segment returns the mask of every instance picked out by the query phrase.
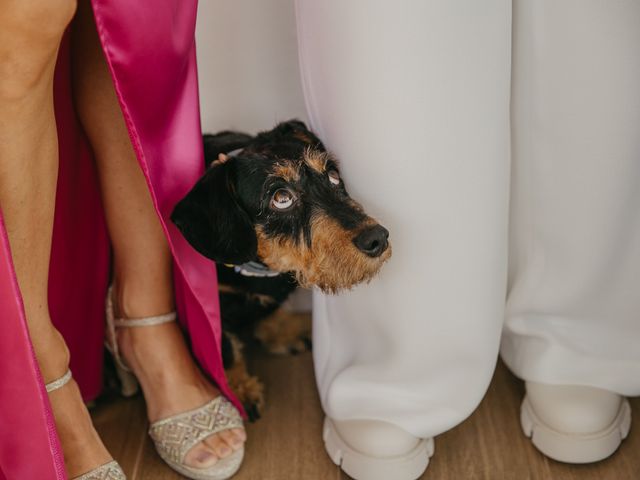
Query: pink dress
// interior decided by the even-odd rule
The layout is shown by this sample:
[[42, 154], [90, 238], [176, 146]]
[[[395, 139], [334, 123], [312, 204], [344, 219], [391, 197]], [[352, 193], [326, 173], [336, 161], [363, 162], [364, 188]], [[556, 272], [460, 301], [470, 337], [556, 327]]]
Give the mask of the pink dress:
[[[227, 397], [232, 397], [225, 380], [220, 351], [220, 323], [215, 265], [194, 251], [168, 219], [173, 207], [202, 174], [203, 168], [194, 36], [196, 15], [196, 0], [157, 0], [153, 2], [121, 0], [92, 0], [99, 33], [133, 145], [170, 244], [174, 259], [174, 284], [178, 315], [190, 336], [195, 357]], [[109, 276], [110, 248], [91, 150], [75, 115], [71, 100], [68, 41], [64, 40], [60, 51], [55, 80], [55, 102], [60, 144], [60, 162], [49, 287], [49, 304], [54, 323], [63, 334], [71, 350], [71, 369], [86, 399], [94, 398], [100, 391], [103, 348], [104, 302]], [[0, 335], [0, 480], [44, 480], [65, 478], [63, 459], [48, 400], [29, 340], [20, 293], [13, 268], [5, 229], [3, 222], [0, 226], [0, 302], [2, 328]]]

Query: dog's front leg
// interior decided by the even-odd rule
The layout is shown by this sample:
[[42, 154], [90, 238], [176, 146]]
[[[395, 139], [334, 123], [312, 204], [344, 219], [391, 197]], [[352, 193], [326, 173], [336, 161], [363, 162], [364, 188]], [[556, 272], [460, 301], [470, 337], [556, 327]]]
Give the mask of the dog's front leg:
[[262, 344], [269, 353], [276, 354], [296, 354], [311, 349], [311, 319], [309, 313], [294, 313], [280, 308], [264, 319], [260, 320], [254, 331], [254, 335]]
[[224, 330], [223, 335], [223, 358], [226, 376], [230, 387], [244, 407], [251, 422], [260, 418], [265, 403], [264, 394], [264, 385], [256, 376], [252, 376], [248, 371], [246, 361], [243, 350], [244, 346], [237, 336]]

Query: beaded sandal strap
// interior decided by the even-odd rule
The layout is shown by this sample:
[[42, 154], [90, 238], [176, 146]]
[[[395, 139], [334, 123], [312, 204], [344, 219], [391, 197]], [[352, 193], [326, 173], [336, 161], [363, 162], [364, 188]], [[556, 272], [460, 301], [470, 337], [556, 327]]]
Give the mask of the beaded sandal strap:
[[116, 461], [111, 461], [87, 473], [73, 479], [74, 480], [126, 480], [126, 476], [119, 465]]
[[113, 303], [113, 286], [110, 286], [108, 290], [106, 305], [107, 316], [113, 319], [112, 327], [141, 327], [158, 325], [175, 321], [177, 316], [175, 311], [160, 315], [140, 318], [115, 318]]
[[109, 286], [108, 292], [106, 298], [107, 341], [106, 342], [107, 347], [112, 354], [116, 362], [125, 372], [132, 372], [121, 358], [118, 346], [116, 332], [116, 328], [121, 327], [125, 328], [132, 327], [140, 327], [158, 325], [175, 321], [176, 319], [176, 311], [165, 314], [156, 316], [130, 319], [115, 319], [113, 301], [113, 287]]
[[61, 377], [45, 385], [47, 393], [52, 392], [62, 387], [68, 383], [72, 377], [71, 371], [67, 370], [65, 374]]
[[175, 321], [177, 317], [176, 312], [171, 312], [166, 314], [154, 316], [139, 318], [126, 318], [114, 319], [114, 327], [123, 327], [127, 328], [132, 327], [138, 327], [151, 326], [158, 325]]
[[168, 462], [182, 464], [186, 455], [191, 448], [204, 439], [221, 431], [234, 428], [242, 428], [243, 422], [236, 408], [225, 397], [219, 396], [210, 402], [199, 408], [166, 418], [153, 423], [148, 430], [160, 456]]

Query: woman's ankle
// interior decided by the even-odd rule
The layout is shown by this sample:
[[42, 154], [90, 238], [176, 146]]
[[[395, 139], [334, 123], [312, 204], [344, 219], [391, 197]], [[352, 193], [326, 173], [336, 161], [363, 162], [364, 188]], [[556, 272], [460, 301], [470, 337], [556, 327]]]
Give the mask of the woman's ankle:
[[151, 274], [146, 278], [136, 279], [116, 275], [112, 292], [113, 296], [114, 308], [116, 316], [122, 318], [139, 318], [158, 315], [168, 313], [175, 309], [175, 304], [173, 298], [173, 290], [170, 280], [164, 281], [155, 280]]
[[90, 416], [82, 399], [78, 385], [73, 378], [63, 387], [52, 392], [49, 395], [56, 424], [56, 428], [62, 445], [68, 478], [74, 478], [110, 461], [112, 457], [102, 442], [94, 427]]
[[32, 343], [42, 376], [45, 383], [49, 383], [63, 376], [69, 367], [70, 357], [70, 352], [60, 332], [51, 325], [51, 327], [46, 327], [37, 332], [31, 334]]
[[124, 361], [134, 373], [139, 381], [147, 401], [147, 408], [150, 421], [154, 421], [183, 411], [198, 407], [219, 395], [219, 390], [206, 379], [193, 359], [180, 329], [175, 323], [146, 327], [118, 328], [117, 333], [119, 350]]

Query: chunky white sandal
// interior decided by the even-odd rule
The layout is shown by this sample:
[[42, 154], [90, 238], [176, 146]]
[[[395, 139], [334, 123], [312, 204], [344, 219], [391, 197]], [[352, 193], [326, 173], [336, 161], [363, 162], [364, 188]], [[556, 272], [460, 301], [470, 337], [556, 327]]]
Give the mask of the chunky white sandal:
[[[116, 461], [111, 461], [78, 477], [71, 480], [126, 480], [126, 476], [119, 465]], [[71, 380], [72, 376], [71, 371], [67, 369], [67, 372], [61, 377], [45, 385], [47, 393], [50, 393], [64, 386]]]
[[396, 426], [382, 421], [365, 420], [341, 422], [325, 417], [323, 429], [325, 448], [332, 461], [350, 476], [357, 480], [415, 480], [423, 474], [434, 451], [434, 438], [417, 438]]
[[[187, 465], [185, 459], [188, 451], [198, 443], [212, 435], [224, 430], [243, 427], [243, 420], [234, 405], [221, 395], [213, 400], [198, 408], [156, 421], [150, 425], [149, 434], [159, 455], [172, 469], [193, 480], [226, 480], [236, 473], [242, 462], [244, 454], [244, 446], [226, 457], [218, 459], [215, 464], [207, 468], [198, 468]], [[163, 315], [133, 319], [115, 319], [112, 297], [112, 290], [110, 286], [106, 301], [106, 315], [107, 329], [106, 348], [112, 353], [116, 366], [116, 370], [122, 386], [122, 394], [128, 397], [136, 394], [139, 390], [139, 384], [134, 374], [122, 360], [119, 353], [116, 334], [116, 328], [144, 327], [172, 322], [176, 320], [176, 312], [171, 312]]]
[[583, 386], [550, 385], [526, 381], [526, 394], [521, 407], [521, 426], [526, 436], [531, 438], [533, 445], [546, 456], [558, 461], [578, 464], [595, 462], [607, 458], [615, 452], [629, 433], [631, 422], [631, 409], [627, 399], [610, 391]]

